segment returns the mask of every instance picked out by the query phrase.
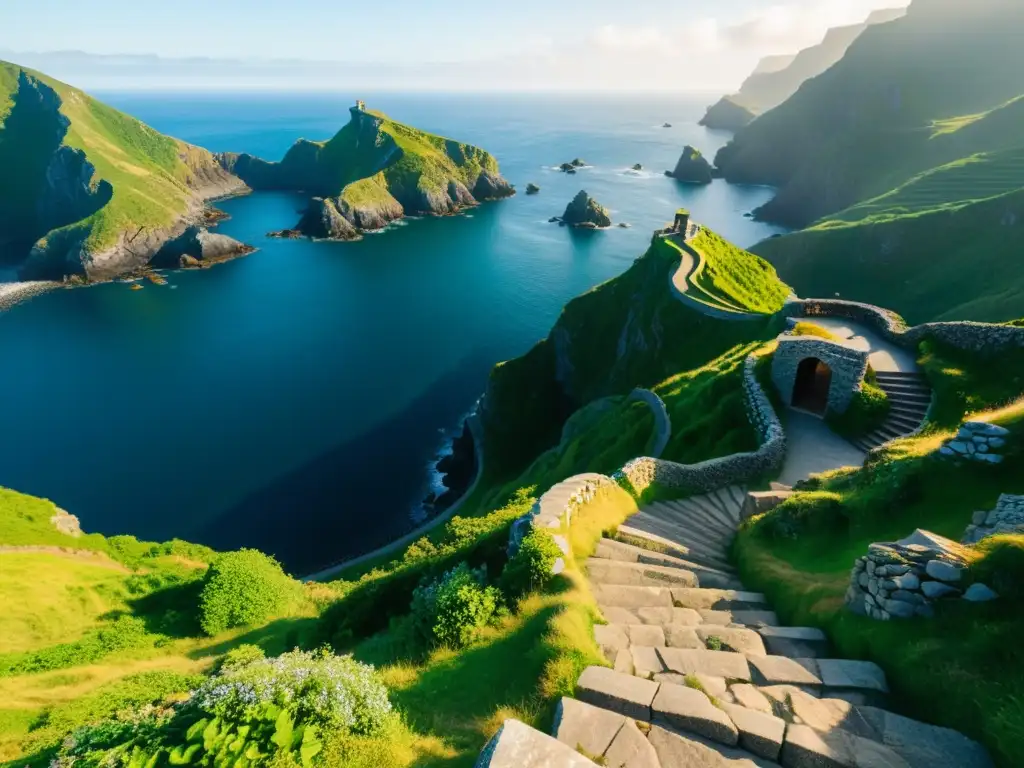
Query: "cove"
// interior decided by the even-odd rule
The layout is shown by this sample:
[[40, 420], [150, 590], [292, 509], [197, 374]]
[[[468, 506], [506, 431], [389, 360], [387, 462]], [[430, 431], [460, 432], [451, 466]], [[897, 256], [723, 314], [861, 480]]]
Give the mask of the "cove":
[[[169, 284], [132, 291], [120, 283], [48, 294], [0, 315], [0, 346], [6, 362], [0, 388], [4, 412], [0, 484], [51, 499], [80, 518], [88, 531], [160, 540], [178, 536], [224, 549], [252, 546], [273, 553], [298, 574], [381, 545], [412, 528], [417, 507], [432, 484], [430, 466], [483, 390], [492, 364], [523, 353], [547, 332], [567, 300], [624, 271], [679, 206], [689, 207], [695, 218], [744, 246], [779, 231], [742, 216], [770, 198], [771, 190], [715, 184], [697, 189], [664, 177], [688, 142], [710, 155], [729, 138], [696, 126], [707, 99], [689, 96], [602, 97], [357, 94], [102, 94], [98, 96], [159, 130], [217, 151], [246, 151], [277, 160], [296, 138], [325, 139], [343, 124], [354, 96], [415, 126], [480, 145], [498, 156], [503, 175], [519, 187], [520, 195], [453, 218], [412, 220], [353, 244], [268, 239], [265, 233], [294, 225], [304, 200], [291, 194], [261, 193], [221, 203], [230, 217], [217, 230], [260, 248], [254, 255], [204, 271], [167, 273]], [[546, 223], [584, 188], [632, 228], [577, 233]], [[569, 177], [550, 168], [577, 156], [594, 166]], [[537, 196], [521, 194], [530, 180], [542, 187]]]

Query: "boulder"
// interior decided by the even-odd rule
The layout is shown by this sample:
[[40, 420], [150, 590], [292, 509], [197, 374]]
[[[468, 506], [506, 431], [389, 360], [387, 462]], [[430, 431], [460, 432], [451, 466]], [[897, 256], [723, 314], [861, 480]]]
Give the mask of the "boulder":
[[669, 175], [679, 181], [697, 184], [709, 184], [713, 179], [712, 166], [697, 149], [687, 144], [674, 170]]
[[475, 764], [475, 768], [548, 768], [553, 765], [567, 768], [593, 768], [596, 764], [579, 754], [576, 750], [541, 732], [531, 728], [518, 720], [510, 719], [505, 721], [498, 732], [484, 748]]
[[959, 595], [960, 591], [950, 585], [935, 581], [924, 581], [921, 586], [922, 593], [929, 599], [938, 599], [949, 596], [954, 596]]
[[581, 190], [567, 207], [562, 217], [562, 221], [569, 226], [580, 228], [604, 228], [613, 225], [608, 211], [595, 200], [588, 195], [585, 191]]
[[927, 575], [934, 579], [945, 582], [955, 583], [960, 581], [962, 574], [962, 569], [952, 564], [942, 560], [930, 560], [926, 566], [926, 571]]
[[972, 602], [985, 602], [997, 599], [999, 595], [986, 585], [981, 583], [975, 583], [970, 586], [964, 594], [963, 599]]

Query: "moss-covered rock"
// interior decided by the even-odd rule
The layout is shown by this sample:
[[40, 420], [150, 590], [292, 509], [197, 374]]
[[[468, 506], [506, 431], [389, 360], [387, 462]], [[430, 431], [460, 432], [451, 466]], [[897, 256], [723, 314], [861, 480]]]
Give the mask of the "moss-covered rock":
[[612, 222], [609, 212], [582, 189], [569, 204], [562, 217], [562, 222], [569, 226], [580, 228], [603, 228], [611, 226]]
[[313, 238], [339, 240], [351, 240], [358, 239], [360, 235], [354, 226], [340, 213], [333, 200], [316, 197], [312, 198], [306, 211], [295, 229]]
[[711, 183], [713, 176], [712, 166], [699, 150], [687, 144], [674, 170], [667, 174], [679, 181], [698, 184], [706, 184]]

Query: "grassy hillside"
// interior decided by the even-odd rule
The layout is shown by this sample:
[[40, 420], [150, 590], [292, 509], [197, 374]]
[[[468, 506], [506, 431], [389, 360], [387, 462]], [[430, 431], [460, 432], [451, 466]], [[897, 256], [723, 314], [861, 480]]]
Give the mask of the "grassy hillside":
[[[1019, 694], [1024, 682], [1024, 655], [1015, 639], [1024, 628], [1024, 606], [1018, 586], [1024, 571], [1024, 537], [995, 537], [968, 551], [973, 563], [970, 578], [997, 584], [1002, 599], [989, 604], [939, 603], [935, 620], [878, 622], [848, 613], [843, 604], [852, 564], [872, 542], [897, 540], [922, 527], [959, 541], [975, 510], [991, 510], [1002, 493], [1024, 493], [1024, 409], [1019, 398], [1024, 394], [1024, 354], [1014, 352], [998, 360], [986, 360], [925, 341], [920, 360], [937, 394], [931, 423], [922, 436], [898, 442], [858, 471], [840, 471], [809, 484], [806, 490], [769, 514], [754, 519], [741, 533], [734, 550], [745, 584], [766, 593], [786, 623], [819, 625], [828, 630], [839, 655], [874, 660], [884, 667], [896, 700], [910, 715], [958, 729], [985, 743], [1002, 766], [1019, 766], [1024, 760], [1024, 710]], [[930, 454], [954, 433], [966, 414], [980, 411], [980, 417], [1011, 429], [1003, 466], [953, 465]]]
[[999, 320], [1024, 314], [1015, 280], [1015, 253], [1024, 233], [1018, 226], [1016, 193], [1024, 189], [1024, 135], [1018, 130], [1024, 113], [1024, 54], [1015, 42], [1024, 29], [1024, 6], [1007, 0], [986, 0], [969, 6], [942, 0], [915, 0], [905, 18], [868, 29], [832, 69], [810, 82], [785, 103], [741, 131], [716, 160], [730, 180], [779, 185], [778, 196], [759, 211], [759, 216], [806, 229], [785, 238], [765, 242], [752, 249], [772, 261], [802, 295], [834, 295], [884, 303], [915, 321], [954, 317]]
[[[213, 167], [213, 156], [164, 135], [72, 87], [34, 71], [0, 61], [0, 166], [7, 181], [0, 193], [0, 220], [8, 223], [6, 239], [18, 243], [16, 259], [39, 238], [61, 239], [70, 236], [84, 241], [87, 252], [101, 251], [115, 245], [125, 233], [131, 234], [167, 228], [188, 213], [197, 195], [189, 185], [194, 170], [181, 158], [187, 153], [202, 153], [207, 164]], [[47, 188], [47, 170], [62, 165], [69, 170], [65, 187]]]
[[[626, 394], [636, 386], [651, 387], [683, 371], [698, 368], [741, 343], [768, 338], [776, 331], [767, 315], [763, 321], [727, 322], [701, 315], [680, 303], [669, 290], [670, 276], [679, 266], [680, 254], [657, 239], [626, 273], [569, 302], [547, 338], [522, 357], [495, 366], [483, 407], [488, 463], [516, 475], [539, 453], [557, 443], [560, 427], [570, 413], [595, 399], [614, 394]], [[734, 304], [760, 300], [780, 303], [788, 291], [771, 269], [708, 232], [708, 272], [711, 285]]]

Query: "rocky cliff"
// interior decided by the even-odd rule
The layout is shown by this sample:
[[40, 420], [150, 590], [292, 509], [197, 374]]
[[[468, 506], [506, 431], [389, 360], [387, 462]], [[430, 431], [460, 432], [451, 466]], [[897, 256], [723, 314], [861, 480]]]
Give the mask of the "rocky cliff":
[[737, 131], [750, 123], [756, 118], [756, 114], [748, 108], [738, 103], [733, 96], [723, 96], [717, 103], [708, 108], [707, 112], [698, 124], [712, 129], [733, 131]]
[[609, 211], [591, 197], [582, 189], [567, 206], [561, 220], [563, 224], [577, 228], [588, 228], [593, 229], [610, 227], [612, 223]]
[[5, 181], [0, 188], [0, 261], [17, 268], [24, 279], [60, 279], [71, 276], [103, 280], [148, 264], [169, 244], [198, 260], [252, 250], [223, 236], [207, 237], [203, 228], [205, 201], [246, 191], [244, 183], [221, 166], [210, 152], [165, 136], [73, 88], [31, 70], [0, 61], [0, 171]]
[[[352, 108], [350, 122], [327, 142], [298, 141], [278, 164], [247, 155], [224, 154], [217, 157], [224, 169], [239, 176], [254, 189], [286, 189], [309, 193], [313, 199], [297, 228], [310, 236], [349, 239], [362, 231], [377, 230], [406, 215], [450, 215], [482, 202], [511, 196], [515, 189], [501, 177], [496, 160], [484, 150], [418, 130], [358, 106]], [[335, 213], [348, 222], [350, 229], [337, 224]]]
[[713, 170], [711, 165], [699, 150], [687, 144], [674, 170], [665, 174], [682, 182], [697, 184], [710, 184], [713, 179]]

